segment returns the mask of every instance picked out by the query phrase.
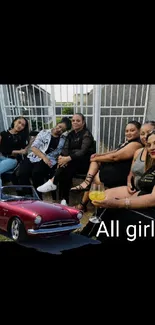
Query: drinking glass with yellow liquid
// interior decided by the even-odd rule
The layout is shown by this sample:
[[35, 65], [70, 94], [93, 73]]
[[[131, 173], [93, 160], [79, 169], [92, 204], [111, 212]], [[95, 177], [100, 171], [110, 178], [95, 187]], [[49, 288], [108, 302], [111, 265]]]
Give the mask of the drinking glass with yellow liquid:
[[[104, 184], [99, 184], [101, 185], [93, 184], [93, 182], [89, 191], [89, 197], [91, 201], [95, 200], [99, 201], [103, 201], [104, 200], [106, 196], [105, 191]], [[91, 217], [89, 220], [94, 223], [99, 223], [100, 221], [99, 215], [98, 217], [97, 214], [97, 207], [95, 207], [95, 216]]]

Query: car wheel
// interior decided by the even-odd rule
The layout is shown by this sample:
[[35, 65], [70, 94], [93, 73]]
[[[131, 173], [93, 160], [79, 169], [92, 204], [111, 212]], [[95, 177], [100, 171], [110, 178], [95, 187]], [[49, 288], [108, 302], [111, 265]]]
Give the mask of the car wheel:
[[11, 223], [10, 229], [11, 235], [11, 237], [14, 241], [19, 242], [24, 241], [26, 238], [26, 232], [23, 224], [20, 220], [20, 219], [16, 217], [16, 218], [13, 219]]

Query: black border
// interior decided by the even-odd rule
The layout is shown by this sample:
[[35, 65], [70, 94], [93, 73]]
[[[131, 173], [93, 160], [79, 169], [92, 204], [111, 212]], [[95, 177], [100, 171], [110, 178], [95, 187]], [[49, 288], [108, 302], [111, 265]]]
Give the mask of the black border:
[[[149, 70], [149, 61], [145, 56], [145, 61], [140, 60], [140, 54], [138, 57], [134, 56], [128, 57], [126, 51], [122, 50], [122, 53], [117, 53], [117, 48], [111, 49], [107, 46], [102, 49], [95, 47], [93, 52], [92, 47], [88, 50], [78, 48], [70, 49], [66, 45], [66, 48], [53, 49], [49, 50], [45, 49], [42, 53], [38, 49], [38, 53], [31, 51], [22, 51], [20, 56], [20, 51], [11, 53], [9, 57], [0, 59], [4, 61], [1, 67], [0, 80], [0, 84], [93, 84], [150, 84], [155, 84], [155, 82], [147, 79], [146, 74]], [[96, 265], [96, 272], [102, 273], [100, 267], [107, 268], [117, 268], [126, 262], [132, 265], [141, 259], [148, 259], [154, 252], [154, 245], [152, 242], [130, 243], [108, 243], [100, 245], [90, 245], [80, 248], [64, 252], [62, 255], [53, 255], [46, 253], [37, 252], [30, 248], [18, 247], [18, 244], [10, 242], [0, 242], [0, 256], [10, 268], [10, 260], [14, 259], [20, 264], [21, 260], [31, 268], [35, 263], [39, 263], [40, 267], [44, 271], [45, 264], [62, 272], [62, 265], [69, 269], [70, 273], [75, 265], [80, 269], [80, 272], [84, 272], [84, 266], [88, 268], [88, 274], [91, 274], [91, 268]]]
[[[0, 84], [155, 84], [155, 80], [151, 80], [148, 75], [152, 69], [153, 63], [149, 54], [149, 59], [147, 56], [143, 57], [143, 53], [137, 53], [136, 51], [132, 51], [129, 46], [127, 50], [124, 48], [119, 48], [112, 42], [113, 47], [109, 47], [104, 40], [101, 47], [96, 47], [94, 42], [92, 47], [86, 40], [84, 46], [79, 43], [78, 46], [71, 47], [66, 44], [66, 46], [59, 46], [56, 49], [56, 43], [52, 48], [52, 42], [50, 47], [35, 49], [33, 43], [33, 49], [18, 51], [7, 52], [1, 53], [1, 63]], [[77, 44], [81, 39], [77, 38]]]

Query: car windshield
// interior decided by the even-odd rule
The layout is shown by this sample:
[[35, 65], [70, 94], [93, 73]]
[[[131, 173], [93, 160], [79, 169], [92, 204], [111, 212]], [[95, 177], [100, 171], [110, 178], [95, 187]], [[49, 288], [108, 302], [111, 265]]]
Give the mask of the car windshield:
[[10, 201], [27, 200], [39, 200], [39, 198], [34, 188], [30, 186], [5, 186], [1, 188], [1, 200], [6, 201]]

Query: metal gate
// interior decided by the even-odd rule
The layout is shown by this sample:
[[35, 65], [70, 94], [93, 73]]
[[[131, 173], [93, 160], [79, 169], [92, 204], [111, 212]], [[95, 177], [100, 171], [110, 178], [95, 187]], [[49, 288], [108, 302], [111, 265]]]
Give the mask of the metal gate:
[[85, 115], [87, 124], [89, 128], [92, 132], [97, 143], [97, 152], [102, 152], [116, 147], [120, 142], [124, 141], [124, 130], [125, 126], [129, 121], [134, 119], [140, 122], [145, 121], [148, 99], [149, 85], [36, 85], [28, 84], [26, 85], [0, 85], [0, 97], [1, 119], [1, 123], [0, 127], [6, 129], [10, 126], [12, 120], [17, 116], [24, 115], [29, 121], [31, 130], [40, 130], [46, 128], [51, 128], [64, 115], [70, 117], [76, 112], [80, 112]]

